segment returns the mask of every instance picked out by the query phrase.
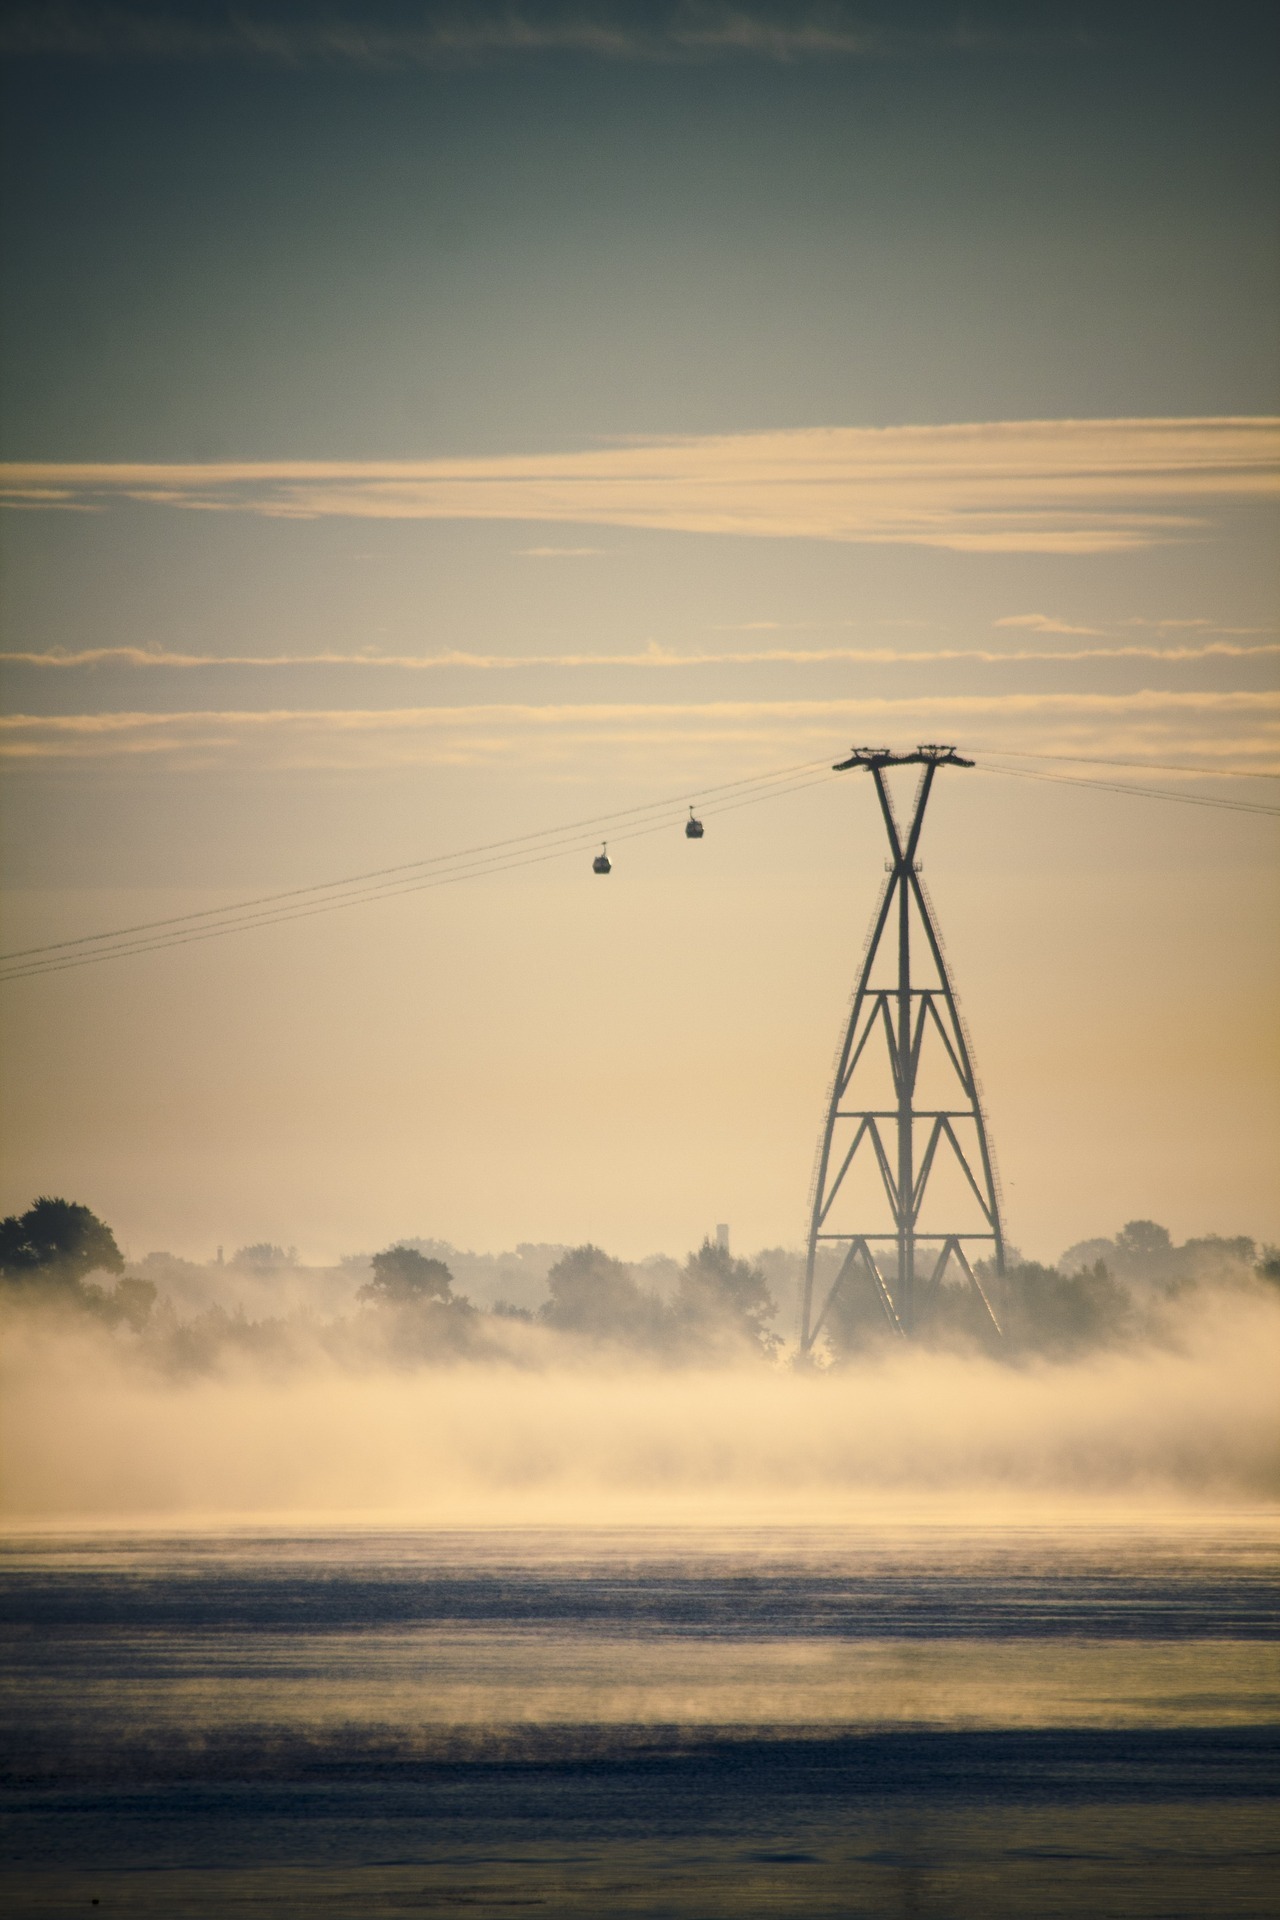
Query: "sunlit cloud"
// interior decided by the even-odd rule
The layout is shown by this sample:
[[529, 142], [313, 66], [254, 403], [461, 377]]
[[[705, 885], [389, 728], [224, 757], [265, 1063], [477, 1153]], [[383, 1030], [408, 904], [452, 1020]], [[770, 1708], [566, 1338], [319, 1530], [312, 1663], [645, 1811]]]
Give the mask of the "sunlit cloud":
[[[1280, 654], [1280, 641], [1261, 639], [1246, 643], [1230, 640], [1206, 640], [1199, 644], [1150, 645], [1126, 644], [1063, 648], [928, 648], [779, 647], [747, 650], [683, 651], [652, 644], [639, 652], [522, 654], [481, 654], [456, 649], [427, 654], [328, 651], [279, 654], [215, 654], [126, 646], [0, 653], [0, 668], [69, 673], [118, 668], [127, 672], [362, 669], [378, 672], [501, 672], [555, 669], [676, 671], [689, 668], [827, 665], [903, 666], [965, 664], [1010, 666], [1118, 661], [1189, 663], [1218, 659], [1266, 661]], [[761, 622], [734, 631], [777, 628], [781, 623]], [[1098, 629], [1066, 628], [1065, 632], [1093, 633]]]
[[0, 756], [15, 764], [139, 759], [199, 770], [245, 762], [297, 767], [387, 767], [406, 764], [462, 764], [489, 760], [537, 762], [602, 750], [738, 746], [838, 748], [847, 739], [940, 737], [998, 743], [1007, 727], [1009, 745], [1051, 745], [1144, 755], [1207, 753], [1211, 759], [1245, 761], [1261, 770], [1280, 768], [1280, 692], [1176, 692], [1144, 690], [1119, 694], [1009, 693], [1003, 695], [688, 703], [501, 703], [386, 709], [81, 713], [55, 716], [11, 715], [0, 719]]
[[517, 557], [548, 559], [594, 557], [606, 553], [607, 549], [591, 546], [532, 546], [513, 550]]
[[675, 532], [937, 547], [961, 552], [1087, 554], [1125, 551], [1189, 537], [1206, 526], [1206, 515], [1233, 504], [1274, 498], [1280, 488], [1280, 420], [1222, 419], [1016, 422], [879, 429], [832, 428], [638, 442], [565, 454], [380, 462], [295, 461], [189, 464], [11, 463], [0, 470], [0, 497], [31, 507], [55, 491], [65, 502], [95, 504], [115, 499], [193, 510], [249, 512], [278, 519], [481, 520], [624, 527]]
[[1095, 627], [1076, 625], [1038, 613], [1003, 616], [995, 620], [994, 625], [998, 628], [1022, 629], [1032, 632], [1065, 635], [1096, 636], [1101, 630]]
[[1188, 618], [1150, 618], [1143, 616], [1130, 616], [1116, 623], [1121, 628], [1135, 628], [1166, 632], [1201, 632], [1210, 631], [1223, 636], [1245, 636], [1275, 631], [1271, 627], [1255, 625], [1225, 625], [1204, 617]]

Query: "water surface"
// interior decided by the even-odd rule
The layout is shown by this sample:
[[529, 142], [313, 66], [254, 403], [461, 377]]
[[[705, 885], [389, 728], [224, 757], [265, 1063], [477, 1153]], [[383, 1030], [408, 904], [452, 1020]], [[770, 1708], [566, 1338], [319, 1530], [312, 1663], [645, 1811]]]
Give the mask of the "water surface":
[[1001, 1915], [1262, 1914], [1274, 1911], [1276, 1787], [1280, 1756], [1280, 1605], [1275, 1528], [1247, 1517], [1220, 1526], [568, 1532], [343, 1532], [19, 1537], [0, 1554], [6, 1883], [13, 1912], [120, 1911], [135, 1915], [501, 1913]]

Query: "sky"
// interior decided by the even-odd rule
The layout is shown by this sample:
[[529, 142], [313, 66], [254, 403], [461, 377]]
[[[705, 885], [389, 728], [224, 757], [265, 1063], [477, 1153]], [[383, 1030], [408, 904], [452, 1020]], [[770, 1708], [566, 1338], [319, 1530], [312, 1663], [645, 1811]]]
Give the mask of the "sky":
[[[206, 940], [2, 982], [5, 1212], [49, 1191], [92, 1205], [133, 1255], [274, 1240], [319, 1261], [417, 1234], [477, 1248], [592, 1239], [623, 1255], [684, 1250], [726, 1220], [737, 1248], [800, 1243], [828, 1080], [886, 851], [866, 776], [821, 774], [852, 745], [953, 741], [977, 765], [940, 774], [921, 850], [981, 1073], [1013, 1243], [1042, 1259], [1141, 1215], [1175, 1232], [1279, 1235], [1276, 472], [1280, 459], [1277, 23], [1271, 7], [866, 5], [121, 5], [5, 7], [2, 577], [4, 953], [195, 912], [667, 802], [643, 837], [592, 824], [563, 856]], [[768, 797], [721, 812], [731, 784], [792, 769]], [[695, 798], [708, 834], [688, 843], [679, 822]], [[589, 871], [607, 836], [614, 872]]]

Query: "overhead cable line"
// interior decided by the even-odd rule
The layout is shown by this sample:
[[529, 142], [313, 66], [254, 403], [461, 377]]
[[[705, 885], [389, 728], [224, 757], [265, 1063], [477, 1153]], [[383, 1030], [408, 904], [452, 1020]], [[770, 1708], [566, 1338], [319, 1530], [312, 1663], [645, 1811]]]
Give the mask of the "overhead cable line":
[[[22, 965], [12, 965], [0, 975], [0, 984], [54, 972], [59, 972], [216, 938], [223, 934], [279, 924], [358, 905], [526, 867], [586, 851], [595, 843], [592, 835], [577, 829], [572, 838], [551, 846], [528, 848], [507, 858], [497, 854], [475, 859], [448, 871], [398, 880], [323, 900], [297, 901], [258, 911], [199, 926], [174, 926], [154, 932], [142, 931], [86, 954], [40, 950]], [[807, 773], [808, 777], [781, 785], [775, 775], [768, 784], [702, 808], [708, 818], [808, 787], [830, 777], [826, 759], [791, 770]], [[613, 834], [615, 843], [671, 829], [670, 818], [631, 826]], [[672, 807], [672, 801], [652, 804]], [[726, 783], [741, 788], [746, 782]]]
[[1265, 817], [1280, 818], [1280, 805], [1229, 799], [1217, 796], [1179, 792], [1144, 786], [1131, 782], [1106, 781], [1081, 775], [1059, 774], [1042, 769], [1000, 766], [985, 758], [980, 764], [984, 770], [995, 774], [1076, 786], [1116, 794], [1170, 801], [1217, 811], [1227, 811]]
[[[515, 870], [582, 853], [594, 845], [600, 825], [631, 821], [610, 835], [615, 843], [671, 829], [671, 818], [645, 818], [683, 806], [688, 796], [656, 801], [569, 824], [312, 886], [286, 890], [214, 909], [207, 909], [0, 956], [0, 984], [158, 951], [416, 892]], [[830, 769], [826, 758], [696, 791], [703, 813], [713, 816], [807, 788], [828, 779]], [[1181, 792], [1038, 769], [1001, 766], [984, 757], [982, 765], [988, 772], [1267, 817], [1280, 817], [1280, 806]]]
[[1191, 774], [1214, 778], [1280, 779], [1280, 771], [1213, 766], [1184, 763], [1165, 763], [1057, 753], [1047, 753], [999, 747], [977, 749], [999, 753], [1003, 757], [1062, 761], [1069, 763], [1132, 769], [1138, 771], [1158, 771]]
[[708, 797], [737, 790], [767, 786], [795, 775], [828, 768], [826, 758], [794, 765], [715, 786], [698, 789], [674, 799], [667, 798], [445, 854], [440, 854], [301, 887], [288, 889], [213, 908], [202, 909], [75, 938], [0, 954], [0, 968], [19, 960], [62, 950], [113, 942], [132, 935], [245, 913], [250, 910], [321, 893], [334, 893], [347, 888], [370, 888], [382, 881], [423, 869], [468, 861], [530, 843], [544, 842], [579, 832], [595, 833], [601, 826], [685, 804], [689, 798], [701, 803]]

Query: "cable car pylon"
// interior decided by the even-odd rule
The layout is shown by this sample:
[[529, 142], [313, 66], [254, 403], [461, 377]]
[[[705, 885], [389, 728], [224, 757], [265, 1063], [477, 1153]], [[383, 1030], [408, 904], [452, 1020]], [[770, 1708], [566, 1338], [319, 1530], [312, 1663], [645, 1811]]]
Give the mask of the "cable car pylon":
[[[1004, 1241], [998, 1185], [970, 1049], [938, 933], [920, 877], [917, 856], [925, 812], [939, 766], [973, 766], [950, 746], [926, 744], [906, 753], [859, 747], [832, 770], [866, 769], [872, 775], [889, 843], [888, 875], [872, 925], [829, 1098], [814, 1178], [800, 1329], [800, 1354], [807, 1358], [843, 1290], [869, 1286], [894, 1334], [910, 1339], [926, 1326], [947, 1270], [954, 1262], [968, 1282], [995, 1334], [1001, 1331], [995, 1310], [974, 1268], [980, 1250], [993, 1256], [996, 1275], [1004, 1273]], [[887, 768], [920, 765], [920, 780], [905, 832], [899, 825], [885, 776]], [[815, 1313], [815, 1273], [820, 1249], [844, 1249], [837, 1271]], [[926, 1209], [930, 1186], [948, 1162], [958, 1178], [939, 1219]], [[889, 1097], [857, 1099], [878, 1058]], [[927, 1106], [916, 1100], [923, 1059], [927, 1059], [935, 1094]]]

